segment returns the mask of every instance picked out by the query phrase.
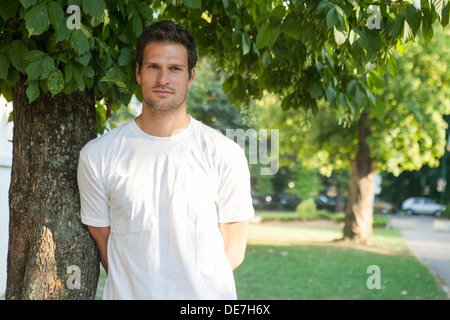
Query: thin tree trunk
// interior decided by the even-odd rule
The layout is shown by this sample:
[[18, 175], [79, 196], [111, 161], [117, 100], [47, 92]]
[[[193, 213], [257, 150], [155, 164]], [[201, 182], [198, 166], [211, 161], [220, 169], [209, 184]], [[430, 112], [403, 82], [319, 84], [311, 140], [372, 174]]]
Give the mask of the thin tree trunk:
[[344, 195], [343, 190], [342, 192], [343, 187], [341, 183], [338, 184], [338, 189], [336, 199], [336, 204], [334, 210], [335, 213], [342, 212], [344, 212], [345, 208], [345, 202]]
[[371, 159], [370, 151], [366, 139], [369, 135], [370, 131], [367, 125], [369, 114], [362, 114], [358, 122], [358, 138], [359, 138], [357, 155], [355, 159], [352, 163], [352, 174], [346, 211], [344, 231], [344, 239], [348, 239], [360, 243], [369, 245], [371, 241], [372, 233], [374, 193], [374, 184], [375, 164]]
[[79, 152], [84, 144], [96, 136], [96, 125], [95, 102], [92, 93], [78, 91], [69, 95], [59, 94], [54, 97], [44, 94], [30, 104], [26, 95], [26, 86], [20, 81], [13, 89], [13, 108], [14, 126], [12, 174], [9, 194], [10, 216], [6, 298], [30, 300], [39, 299], [94, 299], [99, 273], [99, 259], [96, 246], [87, 229], [80, 221], [80, 212], [79, 197], [76, 174]]
[[346, 206], [346, 201], [345, 197], [348, 192], [349, 183], [348, 178], [348, 172], [343, 170], [335, 173], [336, 187], [337, 188], [336, 203], [334, 210], [335, 213], [341, 212], [345, 212]]

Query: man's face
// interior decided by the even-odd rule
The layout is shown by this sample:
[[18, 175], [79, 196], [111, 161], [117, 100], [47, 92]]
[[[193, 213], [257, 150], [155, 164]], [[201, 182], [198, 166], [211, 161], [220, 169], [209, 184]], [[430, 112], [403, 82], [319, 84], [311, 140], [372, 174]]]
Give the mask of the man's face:
[[172, 112], [177, 110], [181, 107], [186, 107], [186, 102], [187, 90], [192, 87], [195, 76], [195, 71], [193, 68], [189, 79], [187, 51], [183, 45], [177, 43], [157, 42], [151, 42], [146, 47], [144, 51], [141, 70], [139, 72], [139, 65], [136, 66], [136, 77], [137, 81], [141, 86], [144, 104], [153, 111], [162, 112]]

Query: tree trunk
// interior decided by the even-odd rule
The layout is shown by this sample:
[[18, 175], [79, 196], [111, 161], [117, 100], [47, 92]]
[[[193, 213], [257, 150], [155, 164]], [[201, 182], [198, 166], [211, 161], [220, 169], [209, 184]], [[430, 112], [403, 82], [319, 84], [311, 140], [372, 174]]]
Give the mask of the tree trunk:
[[10, 214], [6, 299], [21, 299], [25, 300], [46, 299], [94, 299], [99, 275], [99, 260], [97, 248], [86, 226], [81, 223], [79, 194], [76, 177], [79, 153], [82, 147], [90, 140], [96, 137], [96, 117], [93, 93], [77, 91], [69, 95], [59, 94], [54, 97], [44, 94], [30, 104], [26, 94], [26, 85], [20, 81], [13, 89], [13, 108], [14, 126], [12, 174], [9, 194]]
[[342, 191], [343, 187], [339, 182], [338, 189], [336, 199], [336, 204], [334, 210], [335, 213], [344, 212], [345, 208], [345, 203], [344, 192]]
[[346, 211], [344, 231], [344, 239], [348, 239], [360, 243], [370, 245], [372, 234], [373, 211], [374, 195], [374, 184], [375, 164], [371, 159], [370, 151], [368, 146], [366, 140], [370, 133], [369, 127], [367, 129], [368, 114], [363, 113], [358, 122], [358, 138], [359, 138], [357, 155], [355, 159], [352, 163], [352, 174]]
[[345, 212], [346, 206], [346, 195], [348, 192], [349, 182], [348, 175], [347, 171], [343, 170], [335, 173], [336, 189], [337, 187], [336, 204], [334, 210], [335, 213], [341, 212]]

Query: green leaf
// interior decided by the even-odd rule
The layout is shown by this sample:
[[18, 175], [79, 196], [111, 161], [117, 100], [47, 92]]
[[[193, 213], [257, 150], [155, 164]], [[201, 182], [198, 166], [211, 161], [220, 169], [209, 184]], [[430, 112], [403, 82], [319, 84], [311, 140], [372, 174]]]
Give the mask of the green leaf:
[[26, 90], [26, 94], [30, 103], [32, 102], [39, 97], [40, 92], [39, 87], [39, 83], [36, 81], [35, 81], [28, 85], [28, 86]]
[[80, 91], [84, 91], [86, 84], [85, 82], [83, 73], [82, 68], [80, 65], [73, 65], [73, 77], [76, 83], [78, 88]]
[[299, 25], [298, 21], [298, 17], [293, 13], [289, 13], [285, 18], [283, 21], [282, 26], [282, 32], [286, 32], [288, 36], [294, 39], [299, 40], [301, 39], [303, 28]]
[[187, 7], [193, 9], [200, 9], [202, 1], [200, 0], [182, 0], [183, 4]]
[[47, 82], [48, 88], [52, 95], [53, 96], [61, 92], [64, 87], [64, 76], [60, 70], [58, 69], [54, 69], [49, 75]]
[[421, 12], [416, 9], [413, 5], [407, 5], [406, 8], [406, 20], [411, 29], [413, 34], [416, 35], [417, 32], [420, 26], [422, 18], [422, 16]]
[[112, 82], [119, 87], [126, 88], [126, 84], [122, 81], [115, 79], [113, 79], [107, 76], [105, 76], [100, 80], [103, 82]]
[[67, 27], [64, 12], [62, 8], [59, 3], [51, 0], [48, 4], [48, 14], [50, 22], [53, 27], [55, 31], [55, 38], [56, 42], [68, 40], [70, 35], [70, 31]]
[[267, 67], [272, 61], [272, 56], [269, 50], [265, 50], [263, 54], [262, 59], [261, 59], [263, 67]]
[[0, 14], [4, 21], [6, 21], [10, 19], [10, 18], [14, 18], [16, 14], [20, 9], [20, 3], [16, 1], [11, 2], [10, 0], [0, 0]]
[[338, 14], [334, 6], [328, 11], [326, 18], [327, 28], [328, 30], [335, 26], [338, 22], [339, 21]]
[[34, 80], [35, 80], [39, 79], [42, 73], [42, 66], [41, 61], [43, 60], [39, 60], [37, 61], [32, 62], [27, 66], [26, 71], [26, 73], [29, 79]]
[[19, 1], [25, 9], [26, 9], [34, 5], [35, 5], [37, 0], [19, 0]]
[[2, 54], [0, 56], [0, 79], [6, 80], [8, 75], [9, 63], [9, 62], [6, 56]]
[[224, 93], [227, 93], [233, 90], [237, 87], [238, 83], [238, 81], [236, 77], [235, 76], [231, 76], [226, 79], [225, 80], [222, 85], [222, 90], [223, 88]]
[[103, 16], [104, 12], [106, 9], [106, 5], [104, 1], [102, 0], [83, 0], [82, 5], [82, 7], [84, 12], [92, 17], [96, 18], [100, 18]]
[[132, 21], [132, 26], [133, 32], [135, 36], [135, 38], [138, 38], [142, 32], [143, 30], [142, 22], [140, 17], [139, 16], [135, 16]]
[[323, 92], [322, 93], [322, 88], [319, 81], [313, 81], [311, 82], [310, 82], [308, 90], [310, 94], [313, 99], [317, 99], [321, 97]]
[[92, 55], [90, 51], [87, 52], [87, 53], [78, 58], [78, 62], [83, 65], [86, 66], [88, 65], [92, 57]]
[[271, 13], [269, 19], [269, 24], [272, 28], [276, 27], [281, 23], [283, 18], [286, 13], [286, 8], [282, 5], [278, 5]]
[[368, 98], [365, 90], [359, 85], [357, 85], [355, 89], [355, 100], [358, 106], [365, 106], [367, 103], [367, 98]]
[[447, 2], [444, 7], [442, 13], [442, 17], [441, 24], [444, 28], [445, 27], [448, 25], [450, 17], [450, 4]]
[[434, 33], [432, 25], [432, 15], [429, 9], [427, 8], [422, 8], [423, 17], [422, 22], [422, 32], [424, 39], [425, 43], [428, 44], [432, 38]]
[[25, 55], [24, 60], [31, 62], [38, 61], [40, 61], [45, 55], [45, 53], [39, 50], [31, 50]]
[[112, 67], [108, 69], [105, 76], [99, 81], [104, 82], [111, 82], [121, 88], [125, 88], [127, 87], [123, 80], [121, 76], [120, 69], [117, 67]]
[[62, 27], [65, 23], [65, 19], [64, 12], [62, 8], [57, 1], [50, 1], [48, 4], [48, 15], [50, 22], [56, 30], [58, 28]]
[[55, 69], [55, 65], [54, 61], [50, 56], [46, 55], [42, 60], [41, 62], [42, 70], [41, 78], [39, 79], [46, 79], [48, 78], [50, 73]]
[[333, 106], [336, 104], [336, 100], [337, 96], [336, 92], [330, 85], [326, 90], [326, 95], [327, 99], [332, 107]]
[[269, 43], [270, 39], [270, 34], [269, 25], [266, 23], [264, 23], [259, 30], [256, 38], [256, 42], [255, 44], [257, 49], [261, 49], [263, 48]]
[[120, 54], [118, 61], [119, 66], [125, 66], [130, 64], [135, 58], [135, 56], [130, 48], [129, 48], [126, 47], [121, 49]]
[[355, 92], [355, 89], [357, 85], [357, 81], [355, 80], [350, 80], [347, 85], [346, 89], [348, 96], [353, 96]]
[[372, 114], [374, 115], [376, 119], [380, 120], [380, 121], [384, 119], [387, 110], [386, 105], [384, 105], [381, 101], [377, 101], [376, 99], [375, 103], [372, 103], [371, 109], [370, 109]]
[[242, 47], [243, 55], [246, 55], [250, 50], [251, 41], [249, 36], [246, 34], [242, 33]]
[[403, 33], [403, 38], [402, 43], [406, 43], [414, 38], [414, 34], [413, 30], [407, 21], [405, 20], [404, 24]]
[[47, 4], [43, 2], [29, 9], [25, 15], [25, 25], [31, 35], [39, 35], [43, 33], [43, 32], [47, 30], [50, 24], [48, 15]]
[[65, 83], [69, 83], [73, 76], [73, 68], [72, 64], [68, 64], [65, 66], [64, 73], [65, 79]]
[[82, 68], [82, 72], [85, 77], [89, 78], [93, 78], [95, 76], [95, 72], [93, 68], [89, 66], [83, 66]]
[[353, 49], [353, 44], [358, 40], [359, 36], [359, 34], [352, 29], [351, 29], [349, 33], [349, 42], [352, 46]]
[[135, 4], [141, 16], [145, 19], [149, 21], [153, 20], [153, 11], [151, 7], [147, 4], [139, 2], [135, 2]]
[[347, 106], [347, 100], [344, 93], [340, 92], [342, 93], [339, 93], [339, 103], [342, 107], [345, 110]]
[[80, 55], [80, 56], [84, 54], [88, 51], [89, 51], [89, 42], [87, 36], [80, 30], [82, 29], [73, 29], [70, 38], [70, 44], [74, 51]]
[[392, 29], [392, 36], [395, 40], [401, 33], [402, 35], [404, 24], [405, 18], [406, 17], [402, 14], [395, 22]]
[[347, 32], [338, 30], [336, 27], [333, 27], [334, 31], [334, 34], [335, 40], [338, 45], [341, 45], [346, 42], [348, 34]]
[[432, 0], [432, 3], [438, 16], [440, 21], [442, 21], [443, 17], [443, 11], [446, 4], [448, 4], [448, 0]]
[[323, 0], [322, 2], [321, 0], [316, 10], [316, 14], [321, 14], [321, 13], [329, 11], [333, 6], [328, 0]]
[[278, 26], [274, 28], [270, 28], [269, 23], [264, 23], [261, 27], [257, 35], [255, 44], [257, 49], [261, 49], [265, 47], [270, 43], [274, 44], [276, 41], [281, 31], [281, 25]]
[[392, 55], [388, 60], [388, 67], [391, 74], [394, 78], [397, 73], [399, 69], [398, 63], [396, 57]]

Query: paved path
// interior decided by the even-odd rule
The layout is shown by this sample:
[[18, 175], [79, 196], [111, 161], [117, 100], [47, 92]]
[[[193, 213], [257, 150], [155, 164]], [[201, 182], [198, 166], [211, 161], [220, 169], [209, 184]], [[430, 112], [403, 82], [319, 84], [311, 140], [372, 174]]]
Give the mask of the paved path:
[[401, 233], [405, 240], [406, 244], [414, 255], [426, 266], [430, 269], [431, 272], [442, 280], [444, 289], [447, 293], [447, 295], [450, 299], [450, 221], [435, 218], [431, 216], [393, 216], [390, 223], [391, 227], [401, 230]]

